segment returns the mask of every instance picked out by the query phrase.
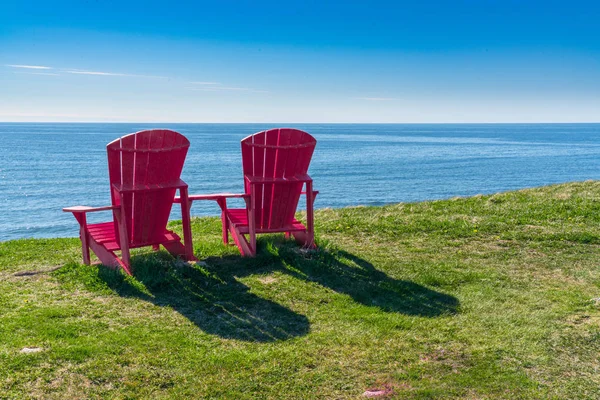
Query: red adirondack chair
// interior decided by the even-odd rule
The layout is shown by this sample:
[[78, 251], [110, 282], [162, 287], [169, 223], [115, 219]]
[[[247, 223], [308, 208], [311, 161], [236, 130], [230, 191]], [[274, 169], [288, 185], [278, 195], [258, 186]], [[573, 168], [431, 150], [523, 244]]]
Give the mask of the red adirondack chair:
[[[178, 235], [166, 228], [175, 195], [178, 189], [182, 199], [186, 199], [188, 195], [186, 183], [179, 178], [190, 143], [187, 138], [176, 132], [169, 130], [147, 130], [124, 136], [111, 142], [107, 146], [110, 188], [112, 205], [103, 207], [79, 206], [64, 208], [63, 211], [73, 213], [80, 225], [80, 235], [84, 263], [90, 265], [90, 247], [104, 266], [121, 267], [131, 275], [129, 249], [152, 245], [155, 251], [162, 245], [174, 256], [180, 256], [189, 261], [195, 260], [192, 246], [189, 207], [189, 201], [181, 202], [184, 239], [185, 247]], [[86, 213], [105, 210], [113, 210], [113, 221], [87, 225]], [[116, 255], [117, 250], [121, 250], [121, 258]]]
[[[293, 235], [297, 242], [309, 248], [314, 248], [314, 227], [313, 204], [318, 191], [312, 191], [312, 180], [307, 172], [316, 143], [314, 137], [301, 130], [285, 128], [263, 131], [247, 137], [241, 141], [242, 159], [245, 192], [241, 194], [232, 194], [226, 193], [207, 195], [189, 195], [190, 208], [194, 200], [217, 200], [222, 212], [223, 243], [228, 244], [228, 232], [232, 235], [234, 241], [243, 256], [254, 256], [256, 252], [256, 234], [266, 233], [285, 232], [286, 237]], [[307, 222], [306, 226], [294, 217], [301, 194], [306, 194]], [[227, 207], [227, 198], [244, 198], [246, 205], [246, 209], [231, 209]], [[183, 198], [176, 198], [176, 202], [184, 202]], [[301, 191], [306, 184], [306, 191]]]

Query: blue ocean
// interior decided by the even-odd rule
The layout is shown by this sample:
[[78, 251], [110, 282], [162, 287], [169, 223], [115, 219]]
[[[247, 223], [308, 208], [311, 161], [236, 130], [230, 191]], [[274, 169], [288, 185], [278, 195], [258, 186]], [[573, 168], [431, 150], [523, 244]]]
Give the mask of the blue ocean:
[[[81, 205], [101, 206], [110, 204], [105, 145], [120, 136], [140, 130], [159, 127], [173, 129], [187, 136], [192, 142], [181, 178], [189, 184], [191, 193], [240, 192], [243, 188], [241, 172], [240, 140], [248, 135], [271, 127], [286, 126], [303, 129], [315, 136], [318, 142], [310, 170], [316, 190], [320, 191], [316, 203], [316, 208], [388, 204], [483, 194], [563, 182], [600, 179], [600, 124], [276, 124], [239, 124], [43, 123], [0, 123], [0, 241], [23, 238], [68, 237], [78, 236], [78, 224], [72, 216], [61, 211], [64, 206]], [[218, 215], [217, 205], [198, 201], [192, 208], [193, 215]], [[90, 222], [111, 219], [109, 214], [91, 216]], [[174, 209], [171, 218], [180, 219], [180, 214]]]

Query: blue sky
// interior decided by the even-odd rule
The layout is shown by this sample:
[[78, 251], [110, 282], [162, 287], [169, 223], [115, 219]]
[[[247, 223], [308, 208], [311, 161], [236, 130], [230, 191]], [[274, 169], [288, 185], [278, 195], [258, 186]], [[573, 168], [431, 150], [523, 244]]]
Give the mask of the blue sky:
[[292, 2], [226, 1], [217, 2], [25, 1], [6, 0], [0, 3], [0, 121], [264, 122], [600, 122], [600, 2], [499, 0], [395, 2], [374, 1], [346, 2], [306, 1], [296, 4]]

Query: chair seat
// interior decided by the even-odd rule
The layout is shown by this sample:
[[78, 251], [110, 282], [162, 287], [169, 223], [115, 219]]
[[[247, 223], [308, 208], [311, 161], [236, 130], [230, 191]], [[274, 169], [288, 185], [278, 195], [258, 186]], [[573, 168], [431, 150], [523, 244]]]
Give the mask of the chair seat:
[[[248, 233], [248, 215], [246, 209], [227, 209], [227, 216], [230, 223], [239, 229], [241, 233]], [[301, 223], [301, 222], [294, 218], [291, 224], [279, 227], [275, 227], [259, 229], [257, 227], [256, 233], [267, 233], [284, 232], [305, 231], [306, 229], [305, 225]]]
[[[90, 224], [88, 226], [88, 232], [93, 240], [110, 251], [120, 250], [120, 246], [117, 240], [113, 222], [104, 222], [106, 223]], [[176, 242], [180, 242], [180, 237], [172, 231], [165, 230], [164, 236], [164, 240], [160, 240], [159, 242], [147, 243], [130, 243], [129, 247], [134, 248], [147, 246], [155, 244], [162, 244]]]

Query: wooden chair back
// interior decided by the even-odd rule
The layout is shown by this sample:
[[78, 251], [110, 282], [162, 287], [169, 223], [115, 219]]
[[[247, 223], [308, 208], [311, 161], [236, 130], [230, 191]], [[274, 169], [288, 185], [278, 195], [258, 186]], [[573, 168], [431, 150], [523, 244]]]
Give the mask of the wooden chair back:
[[[158, 129], [141, 131], [119, 138], [107, 145], [110, 186], [112, 205], [122, 205], [122, 220], [126, 221], [128, 238], [131, 248], [160, 242], [163, 238], [174, 198], [177, 188], [169, 186], [178, 185], [185, 159], [190, 143], [187, 138], [175, 131]], [[115, 232], [119, 235], [118, 222], [115, 217]]]
[[270, 231], [276, 231], [292, 224], [304, 182], [296, 180], [306, 175], [317, 141], [309, 134], [300, 130], [288, 128], [279, 128], [260, 132], [245, 138], [241, 143], [243, 170], [245, 181], [245, 192], [251, 194], [250, 177], [256, 181], [264, 180], [264, 183], [255, 184], [255, 218], [257, 230]]

